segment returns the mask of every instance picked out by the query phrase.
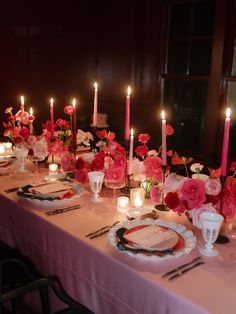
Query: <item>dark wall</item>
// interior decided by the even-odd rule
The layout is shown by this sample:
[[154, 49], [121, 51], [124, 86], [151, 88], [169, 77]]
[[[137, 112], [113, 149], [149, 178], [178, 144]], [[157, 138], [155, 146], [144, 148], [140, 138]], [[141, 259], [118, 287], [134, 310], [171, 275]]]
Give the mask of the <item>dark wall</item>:
[[90, 125], [93, 108], [93, 81], [99, 81], [99, 112], [108, 113], [108, 121], [112, 130], [116, 131], [123, 137], [125, 114], [125, 99], [127, 87], [130, 83], [133, 91], [131, 98], [131, 124], [135, 129], [137, 133], [146, 132], [153, 134], [154, 143], [160, 142], [159, 131], [160, 119], [158, 115], [159, 111], [159, 56], [161, 1], [154, 0], [88, 1], [79, 0], [75, 4], [68, 1], [63, 3], [48, 1], [14, 1], [2, 7], [0, 19], [0, 36], [1, 44], [0, 57], [1, 81], [0, 88], [1, 120], [2, 126], [3, 110], [10, 103], [17, 111], [19, 104], [19, 97], [22, 93], [26, 98], [26, 108], [33, 106], [39, 124], [49, 118], [49, 99], [52, 95], [56, 100], [55, 106], [56, 118], [63, 115], [63, 107], [75, 96], [79, 101], [78, 113], [79, 117], [78, 127], [86, 129]]

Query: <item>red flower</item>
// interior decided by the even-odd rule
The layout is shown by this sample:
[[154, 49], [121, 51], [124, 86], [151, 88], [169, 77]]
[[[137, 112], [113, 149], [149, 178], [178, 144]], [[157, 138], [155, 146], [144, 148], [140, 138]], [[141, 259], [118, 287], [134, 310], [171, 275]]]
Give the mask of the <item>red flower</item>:
[[206, 199], [205, 192], [205, 187], [203, 181], [196, 179], [190, 179], [186, 180], [180, 190], [180, 191], [182, 194], [182, 200], [186, 201], [187, 203], [188, 209], [198, 208], [202, 206]]
[[54, 141], [49, 141], [48, 146], [48, 148], [49, 154], [56, 155], [62, 153], [64, 149], [63, 142], [61, 141], [57, 138], [56, 137]]
[[67, 105], [69, 106], [65, 106], [64, 109], [64, 113], [70, 115], [72, 115], [74, 111], [74, 109], [72, 105]]
[[104, 159], [106, 155], [104, 152], [98, 152], [97, 154], [96, 152], [95, 158], [99, 158], [97, 159], [101, 158], [99, 159]]
[[69, 129], [70, 127], [69, 122], [66, 120], [59, 118], [58, 120], [57, 118], [56, 125], [56, 126], [60, 128]]
[[16, 117], [13, 115], [12, 115], [8, 117], [7, 120], [9, 123], [14, 122], [12, 121], [16, 121]]
[[113, 141], [115, 137], [115, 133], [114, 132], [110, 132], [110, 130], [107, 135], [107, 138], [109, 141]]
[[167, 207], [173, 210], [174, 210], [179, 206], [181, 201], [180, 200], [178, 196], [177, 192], [168, 192], [164, 200], [166, 205], [167, 205]]
[[143, 157], [147, 154], [148, 150], [148, 147], [145, 145], [142, 145], [138, 146], [135, 150], [135, 154], [136, 152], [137, 156]]
[[114, 160], [114, 164], [117, 166], [124, 167], [126, 167], [126, 163], [127, 163], [125, 156], [120, 154], [120, 155], [115, 156]]
[[28, 128], [24, 127], [22, 127], [19, 134], [21, 135], [19, 136], [23, 136], [21, 137], [25, 139], [28, 138], [30, 134], [30, 130]]
[[77, 169], [81, 169], [85, 168], [85, 163], [84, 159], [80, 158], [77, 158], [75, 164], [75, 168]]
[[183, 165], [188, 163], [192, 161], [193, 159], [194, 158], [179, 157], [179, 156], [175, 151], [175, 154], [173, 156], [171, 161], [172, 165], [178, 165], [183, 164]]
[[147, 144], [150, 139], [151, 138], [149, 134], [145, 133], [146, 134], [139, 134], [138, 139], [139, 142], [143, 144]]
[[104, 138], [107, 138], [107, 134], [106, 130], [101, 130], [96, 132], [97, 137], [102, 138], [100, 139]]
[[236, 161], [235, 161], [231, 163], [230, 167], [230, 171], [234, 172], [235, 170], [236, 172]]
[[88, 183], [89, 179], [88, 181], [88, 173], [86, 168], [82, 169], [79, 169], [75, 171], [75, 179], [82, 184]]
[[92, 171], [99, 171], [103, 170], [104, 166], [104, 159], [102, 158], [94, 158], [92, 162], [91, 163], [91, 167]]
[[174, 134], [174, 130], [172, 126], [168, 124], [166, 124], [166, 135], [170, 136]]
[[48, 131], [49, 132], [51, 132], [52, 128], [52, 124], [50, 120], [47, 120], [46, 123], [42, 124], [42, 127]]

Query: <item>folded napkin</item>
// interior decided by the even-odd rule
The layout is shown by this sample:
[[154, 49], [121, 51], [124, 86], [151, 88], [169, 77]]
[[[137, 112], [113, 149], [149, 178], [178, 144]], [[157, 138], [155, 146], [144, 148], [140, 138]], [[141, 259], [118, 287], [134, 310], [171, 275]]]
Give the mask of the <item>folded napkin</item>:
[[70, 186], [66, 185], [62, 182], [54, 182], [56, 183], [40, 184], [42, 185], [33, 186], [29, 191], [36, 195], [41, 195], [53, 197], [63, 198], [65, 194], [72, 190]]

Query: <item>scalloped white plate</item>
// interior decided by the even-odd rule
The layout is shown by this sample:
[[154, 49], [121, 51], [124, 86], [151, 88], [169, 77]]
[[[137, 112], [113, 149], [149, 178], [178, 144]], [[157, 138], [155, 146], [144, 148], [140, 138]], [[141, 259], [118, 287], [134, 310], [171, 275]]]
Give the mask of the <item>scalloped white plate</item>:
[[[155, 260], [159, 261], [167, 259], [171, 259], [179, 257], [183, 255], [189, 254], [196, 246], [197, 240], [195, 236], [191, 230], [187, 230], [185, 226], [172, 222], [160, 219], [158, 220], [153, 220], [148, 218], [143, 220], [136, 219], [132, 221], [126, 221], [122, 223], [117, 225], [108, 232], [108, 238], [110, 245], [121, 253], [127, 254], [133, 257], [138, 257], [145, 260]], [[120, 251], [117, 246], [118, 241], [119, 241], [116, 235], [117, 230], [123, 227], [127, 229], [134, 228], [132, 227], [143, 225], [151, 225], [154, 224], [168, 228], [172, 229], [180, 235], [184, 239], [184, 244], [182, 248], [173, 251], [173, 253], [161, 256], [153, 255], [146, 255], [142, 253], [136, 253], [129, 251]]]

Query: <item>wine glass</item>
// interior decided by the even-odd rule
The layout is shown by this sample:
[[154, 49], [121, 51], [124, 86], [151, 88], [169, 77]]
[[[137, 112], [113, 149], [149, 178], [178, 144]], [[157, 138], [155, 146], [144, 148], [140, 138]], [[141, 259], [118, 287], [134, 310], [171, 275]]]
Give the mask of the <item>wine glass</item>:
[[124, 177], [124, 179], [123, 179], [119, 181], [112, 179], [105, 179], [105, 185], [108, 189], [109, 188], [113, 190], [113, 201], [115, 201], [116, 197], [116, 193], [117, 189], [121, 189], [121, 188], [125, 187], [126, 182]]
[[93, 202], [101, 202], [101, 198], [99, 197], [99, 193], [101, 190], [103, 182], [104, 177], [104, 173], [103, 172], [95, 171], [90, 171], [92, 172], [88, 172], [89, 181], [91, 190], [94, 194], [91, 200]]
[[218, 236], [221, 225], [223, 221], [223, 216], [217, 213], [207, 212], [205, 212], [200, 215], [200, 219], [202, 227], [202, 236], [205, 242], [206, 242], [204, 247], [199, 250], [202, 255], [211, 256], [216, 256], [219, 254], [217, 250], [213, 248], [214, 246], [213, 244], [216, 240]]
[[22, 174], [27, 172], [25, 168], [25, 163], [28, 155], [29, 149], [24, 147], [16, 147], [15, 151], [15, 155], [18, 163], [18, 173]]

